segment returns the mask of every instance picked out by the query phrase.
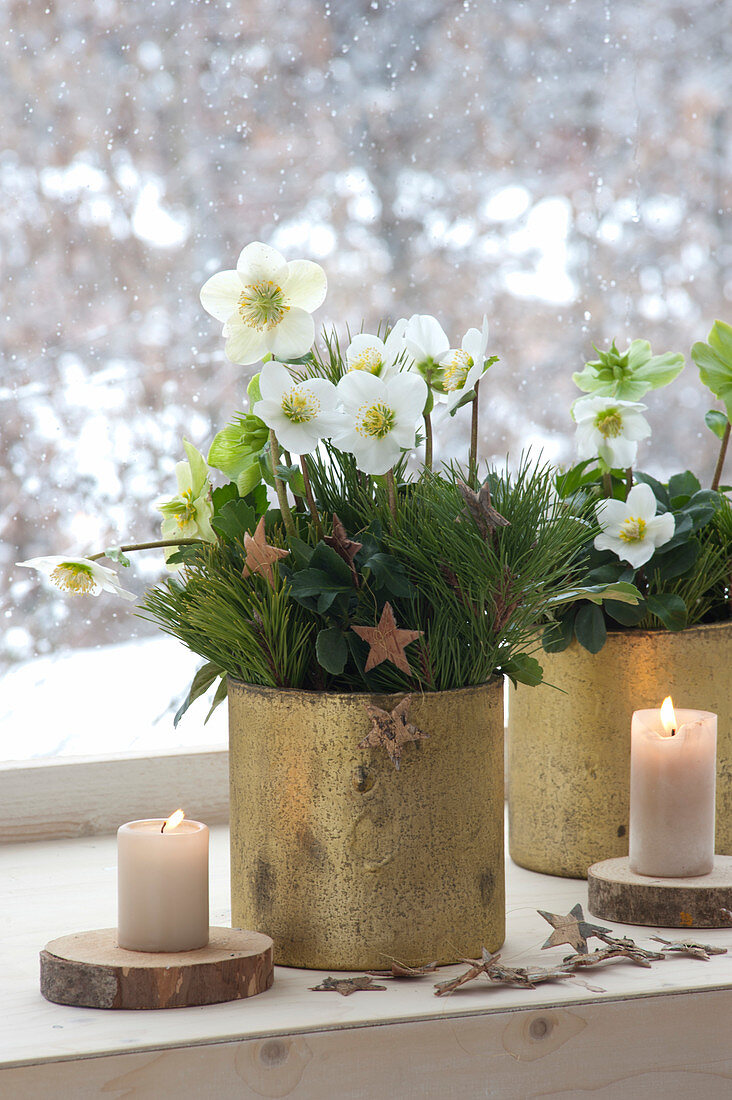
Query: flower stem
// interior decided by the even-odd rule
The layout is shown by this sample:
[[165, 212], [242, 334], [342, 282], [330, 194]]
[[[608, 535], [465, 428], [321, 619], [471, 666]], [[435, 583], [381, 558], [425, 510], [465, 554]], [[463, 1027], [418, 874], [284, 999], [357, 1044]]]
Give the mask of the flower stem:
[[613, 497], [612, 477], [609, 471], [602, 474], [603, 489], [606, 497], [609, 498]]
[[[158, 540], [151, 541], [120, 546], [118, 549], [122, 552], [131, 552], [159, 548], [177, 547], [179, 546], [201, 544], [203, 540], [197, 537], [195, 538], [185, 538]], [[105, 551], [94, 554], [88, 555], [88, 560], [94, 561], [108, 556]]]
[[478, 431], [479, 409], [479, 381], [476, 381], [474, 387], [475, 395], [472, 405], [471, 430], [469, 461], [469, 482], [472, 487], [477, 476], [477, 469]]
[[[305, 502], [298, 495], [293, 492], [295, 507], [296, 512], [304, 512], [305, 508]], [[291, 453], [287, 449], [283, 449], [283, 455], [287, 466], [293, 466]]]
[[305, 457], [306, 456], [300, 455], [300, 462], [305, 488], [305, 498], [312, 518], [313, 524], [318, 540], [322, 540], [323, 536], [323, 530], [313, 494]]
[[280, 462], [280, 448], [274, 430], [270, 429], [269, 433], [270, 443], [270, 455], [275, 488], [286, 532], [290, 535], [296, 535], [294, 522], [287, 497], [286, 485], [275, 471]]
[[626, 496], [633, 486], [633, 471], [631, 466], [626, 469]]
[[712, 490], [718, 490], [720, 482], [730, 436], [731, 426], [729, 419], [721, 442], [720, 450], [711, 486]]
[[386, 473], [386, 477], [388, 496], [389, 508], [394, 520], [397, 518], [397, 502], [393, 468], [390, 468]]
[[424, 413], [425, 437], [425, 467], [428, 471], [432, 471], [433, 465], [433, 437], [431, 419], [430, 413]]

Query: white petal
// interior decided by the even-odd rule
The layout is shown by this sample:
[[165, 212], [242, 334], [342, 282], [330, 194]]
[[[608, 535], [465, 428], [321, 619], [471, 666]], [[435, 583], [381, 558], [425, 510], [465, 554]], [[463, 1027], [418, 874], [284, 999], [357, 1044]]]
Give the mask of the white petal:
[[281, 419], [285, 419], [280, 400], [268, 400], [257, 401], [252, 409], [252, 413], [264, 422], [268, 428], [277, 429]]
[[293, 307], [285, 315], [282, 321], [273, 329], [263, 334], [269, 351], [278, 358], [285, 359], [294, 359], [304, 355], [309, 351], [313, 344], [315, 333], [314, 323], [309, 313], [302, 309]]
[[423, 411], [428, 395], [428, 386], [422, 377], [413, 372], [401, 372], [389, 380], [386, 385], [388, 403], [394, 407], [399, 414], [419, 416]]
[[655, 549], [662, 546], [673, 537], [675, 529], [675, 517], [669, 512], [667, 512], [655, 517], [647, 522], [646, 531], [646, 536], [652, 543]]
[[385, 346], [383, 341], [379, 337], [366, 334], [358, 334], [353, 339], [349, 345], [346, 352], [346, 360], [350, 369], [353, 369], [354, 364], [358, 363], [365, 352], [372, 352], [374, 358], [378, 358], [383, 362], [385, 355]]
[[627, 439], [621, 435], [613, 438], [603, 439], [598, 449], [599, 456], [612, 468], [619, 468], [626, 469], [634, 464], [637, 452], [637, 444], [631, 440]]
[[597, 521], [603, 528], [618, 530], [623, 522], [632, 514], [629, 509], [626, 503], [620, 500], [612, 499], [606, 499], [595, 504], [595, 510]]
[[461, 347], [474, 361], [477, 364], [480, 359], [481, 370], [485, 357], [485, 350], [483, 334], [477, 328], [471, 328], [466, 333], [461, 342]]
[[243, 288], [241, 280], [237, 272], [233, 270], [228, 270], [212, 275], [200, 290], [200, 299], [204, 309], [221, 322], [226, 322], [237, 309], [240, 296]]
[[393, 467], [400, 455], [401, 449], [398, 444], [393, 440], [393, 433], [380, 440], [372, 439], [353, 449], [358, 468], [366, 473], [376, 475], [383, 474]]
[[644, 439], [651, 435], [651, 428], [647, 420], [639, 412], [633, 411], [624, 411], [622, 414], [622, 432], [626, 439], [637, 441]]
[[656, 515], [657, 507], [656, 498], [651, 487], [644, 483], [637, 483], [631, 489], [627, 497], [627, 514], [642, 518], [647, 522]]
[[338, 397], [349, 410], [355, 412], [362, 404], [367, 403], [383, 402], [388, 400], [388, 392], [386, 384], [380, 379], [370, 373], [362, 371], [354, 371], [343, 376], [339, 381], [337, 387]]
[[271, 361], [264, 364], [259, 376], [260, 393], [263, 399], [279, 403], [284, 393], [289, 391], [293, 388], [294, 382], [289, 372], [283, 364]]
[[336, 408], [338, 399], [335, 385], [326, 379], [320, 378], [313, 378], [299, 384], [298, 389], [304, 393], [311, 393], [316, 397], [320, 404], [321, 408], [321, 415]]
[[287, 276], [287, 264], [283, 256], [276, 250], [260, 242], [253, 242], [243, 249], [237, 262], [237, 271], [242, 283], [248, 285], [265, 280], [271, 280], [281, 287]]
[[320, 306], [325, 298], [327, 290], [327, 280], [323, 267], [307, 259], [288, 262], [286, 275], [282, 288], [291, 305], [312, 312]]
[[286, 416], [282, 415], [274, 427], [275, 433], [280, 444], [284, 449], [300, 454], [307, 454], [315, 448], [321, 436], [312, 428], [315, 422], [295, 423], [289, 420]]
[[225, 354], [231, 361], [240, 365], [248, 365], [259, 361], [266, 352], [267, 348], [263, 334], [257, 330], [241, 324], [229, 325], [229, 335], [225, 347]]
[[638, 569], [649, 560], [653, 553], [653, 545], [646, 541], [634, 543], [630, 543], [615, 537], [605, 534], [596, 537], [594, 544], [595, 548], [599, 550], [607, 549], [614, 553], [620, 560], [627, 561], [634, 569]]
[[438, 362], [449, 349], [450, 345], [447, 337], [437, 319], [430, 315], [413, 315], [409, 320], [405, 332], [405, 344], [411, 355], [419, 362], [431, 357]]

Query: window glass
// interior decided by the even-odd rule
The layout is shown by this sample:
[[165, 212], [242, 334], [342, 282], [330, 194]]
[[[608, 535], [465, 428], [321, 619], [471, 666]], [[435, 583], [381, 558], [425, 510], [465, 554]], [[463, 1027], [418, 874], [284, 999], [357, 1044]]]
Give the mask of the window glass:
[[[60, 751], [74, 739], [47, 737], [42, 714], [54, 721], [61, 683], [76, 685], [63, 704], [71, 709], [102, 683], [95, 727], [104, 729], [103, 698], [122, 708], [135, 696], [150, 696], [149, 711], [130, 710], [126, 727], [151, 725], [150, 746], [170, 743], [169, 715], [158, 721], [197, 663], [165, 639], [145, 649], [155, 630], [113, 597], [68, 600], [14, 562], [63, 551], [83, 553], [158, 534], [154, 499], [172, 494], [183, 434], [202, 449], [242, 401], [249, 372], [225, 360], [219, 326], [199, 307], [198, 288], [212, 272], [233, 266], [241, 246], [256, 238], [326, 267], [330, 294], [315, 320], [371, 330], [381, 318], [434, 312], [455, 342], [486, 313], [491, 327], [491, 351], [501, 357], [484, 388], [482, 455], [497, 458], [531, 444], [559, 462], [573, 458], [571, 372], [593, 357], [592, 344], [645, 336], [657, 351], [687, 349], [732, 309], [730, 94], [732, 3], [681, 5], [658, 0], [547, 4], [542, 0], [398, 3], [394, 0], [248, 0], [245, 5], [182, 0], [80, 0], [42, 5], [9, 0], [1, 6], [0, 258], [3, 286], [0, 440], [0, 634], [0, 758]], [[654, 455], [645, 466], [659, 476], [691, 463], [702, 476], [714, 468], [715, 439], [703, 427], [706, 397], [691, 365], [670, 389], [648, 396]], [[462, 454], [467, 410], [441, 428], [438, 455]], [[161, 574], [158, 556], [138, 557], [124, 583], [137, 592]], [[221, 738], [223, 725], [203, 727], [204, 704], [177, 728], [181, 739]], [[129, 747], [100, 731], [98, 752]]]

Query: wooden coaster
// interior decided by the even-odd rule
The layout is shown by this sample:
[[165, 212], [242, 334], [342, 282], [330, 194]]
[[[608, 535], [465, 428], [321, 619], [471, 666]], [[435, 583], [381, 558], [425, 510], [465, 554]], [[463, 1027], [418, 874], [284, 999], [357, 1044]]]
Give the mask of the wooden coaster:
[[110, 1009], [164, 1009], [211, 1004], [250, 997], [268, 990], [273, 982], [273, 942], [268, 936], [255, 932], [212, 926], [207, 947], [186, 952], [170, 953], [137, 952], [120, 948], [116, 941], [116, 929], [95, 930], [68, 935], [51, 941], [40, 954], [41, 970], [41, 992], [46, 999], [59, 1004]]
[[593, 864], [588, 871], [588, 909], [595, 917], [627, 924], [673, 928], [720, 928], [732, 926], [732, 857], [717, 855], [713, 870], [708, 875], [685, 878], [657, 878], [636, 874], [630, 870], [628, 857], [610, 859]]

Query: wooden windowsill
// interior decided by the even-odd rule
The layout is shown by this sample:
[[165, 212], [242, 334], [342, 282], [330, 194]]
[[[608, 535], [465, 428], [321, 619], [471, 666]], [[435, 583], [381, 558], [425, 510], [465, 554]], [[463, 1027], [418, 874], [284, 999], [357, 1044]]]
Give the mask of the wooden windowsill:
[[[0, 1039], [0, 1095], [21, 1097], [176, 1096], [178, 1100], [205, 1095], [248, 1097], [287, 1096], [317, 1100], [331, 1094], [343, 1097], [550, 1096], [572, 1088], [609, 1096], [652, 1096], [655, 1082], [711, 1097], [728, 1095], [732, 1064], [727, 1022], [732, 1010], [732, 929], [702, 931], [696, 938], [731, 949], [708, 962], [678, 957], [644, 969], [619, 961], [580, 975], [577, 981], [523, 990], [477, 983], [447, 997], [434, 998], [432, 977], [416, 982], [387, 982], [387, 992], [349, 996], [308, 992], [323, 978], [321, 973], [278, 968], [273, 989], [251, 1000], [200, 1008], [150, 1012], [119, 1012], [71, 1008], [45, 1003], [38, 989], [38, 952], [48, 940], [72, 931], [115, 925], [116, 852], [113, 836], [9, 845], [0, 848], [3, 923], [0, 1015], [5, 1022]], [[536, 906], [565, 914], [578, 900], [586, 905], [586, 883], [539, 875], [508, 865], [508, 934], [502, 957], [507, 963], [558, 962], [569, 949], [540, 950], [550, 928], [536, 913]], [[212, 924], [228, 924], [228, 829], [212, 828], [211, 871]], [[646, 946], [653, 930], [615, 926]], [[441, 971], [440, 979], [458, 974], [460, 967]]]

